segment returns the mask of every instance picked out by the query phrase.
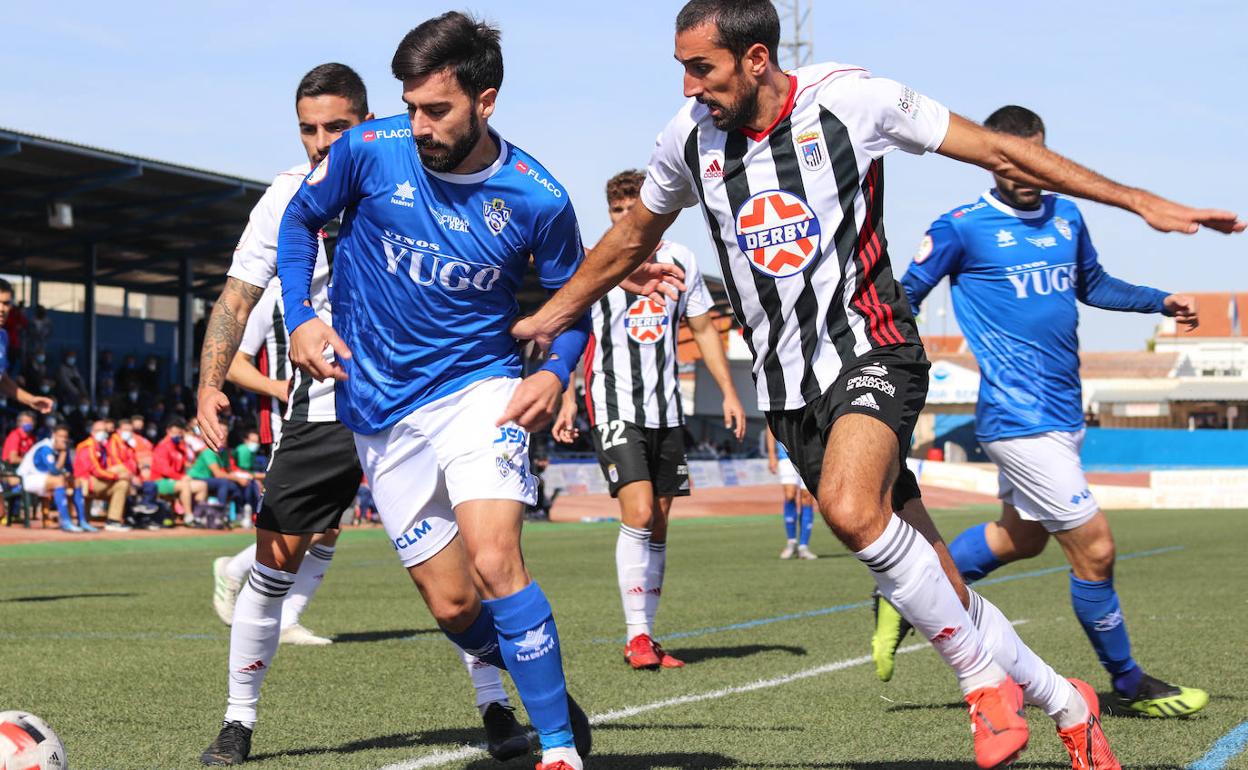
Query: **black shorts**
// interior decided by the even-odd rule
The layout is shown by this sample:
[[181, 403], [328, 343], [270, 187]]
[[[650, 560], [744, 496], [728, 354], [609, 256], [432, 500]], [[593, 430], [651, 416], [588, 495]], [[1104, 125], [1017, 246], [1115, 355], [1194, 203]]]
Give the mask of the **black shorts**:
[[338, 527], [343, 512], [353, 503], [363, 476], [351, 431], [338, 422], [284, 422], [280, 439], [275, 445], [265, 481], [265, 490], [256, 519], [257, 528], [289, 534], [319, 533]]
[[627, 484], [638, 481], [651, 481], [656, 496], [666, 497], [687, 496], [690, 492], [683, 426], [664, 428], [648, 428], [620, 420], [613, 420], [592, 426], [593, 441], [602, 471], [608, 482], [611, 497], [617, 497], [620, 489]]
[[905, 463], [917, 418], [925, 403], [930, 365], [920, 345], [900, 345], [870, 351], [841, 373], [834, 385], [814, 400], [797, 409], [766, 412], [766, 419], [774, 435], [785, 447], [793, 464], [810, 491], [818, 490], [827, 440], [834, 422], [843, 415], [851, 413], [864, 414], [878, 419], [895, 432], [898, 441], [900, 470], [892, 491], [893, 510], [899, 510], [908, 501], [921, 497], [917, 480]]

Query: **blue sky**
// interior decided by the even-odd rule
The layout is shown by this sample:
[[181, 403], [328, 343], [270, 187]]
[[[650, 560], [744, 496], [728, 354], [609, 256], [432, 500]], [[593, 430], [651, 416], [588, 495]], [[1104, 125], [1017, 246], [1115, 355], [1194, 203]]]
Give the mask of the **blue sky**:
[[[673, 20], [680, 3], [645, 0], [615, 4], [481, 0], [466, 6], [426, 2], [348, 4], [321, 2], [90, 3], [72, 0], [50, 7], [27, 3], [7, 7], [0, 70], [7, 74], [0, 108], [1, 126], [261, 179], [302, 159], [293, 114], [293, 89], [307, 68], [332, 59], [352, 65], [365, 77], [378, 116], [401, 111], [398, 86], [387, 70], [395, 45], [410, 27], [447, 9], [467, 8], [501, 25], [507, 72], [493, 126], [542, 160], [572, 193], [588, 243], [608, 226], [601, 185], [621, 168], [645, 165], [654, 137], [682, 102], [679, 68], [671, 58]], [[980, 2], [941, 5], [915, 0], [851, 3], [813, 0], [814, 59], [855, 63], [906, 83], [976, 120], [1008, 102], [1038, 110], [1048, 124], [1050, 146], [1114, 178], [1185, 202], [1247, 212], [1245, 139], [1248, 5], [1214, 0], [1020, 3]], [[1084, 213], [1107, 270], [1120, 277], [1170, 290], [1214, 291], [1248, 287], [1248, 237], [1205, 233], [1192, 237], [1156, 234], [1130, 214], [1086, 203]], [[894, 266], [903, 271], [929, 222], [942, 212], [975, 198], [990, 184], [985, 172], [938, 157], [917, 158], [895, 153], [886, 164], [886, 224]], [[1082, 329], [1085, 349], [1140, 349], [1151, 333], [1154, 318], [1085, 309]], [[696, 249], [707, 272], [718, 273], [700, 217], [692, 210], [679, 219], [671, 235]], [[929, 311], [923, 330], [957, 329], [951, 320]], [[943, 288], [928, 301], [933, 311], [946, 301]]]

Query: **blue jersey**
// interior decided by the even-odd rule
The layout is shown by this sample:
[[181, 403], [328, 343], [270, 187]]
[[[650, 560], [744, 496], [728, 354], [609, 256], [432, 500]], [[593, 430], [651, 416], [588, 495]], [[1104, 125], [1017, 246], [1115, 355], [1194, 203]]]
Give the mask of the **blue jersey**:
[[1076, 300], [1104, 309], [1162, 313], [1166, 292], [1129, 284], [1107, 274], [1101, 266], [1080, 212], [1072, 200], [1045, 194], [1037, 211], [1020, 211], [1007, 206], [990, 191], [975, 203], [951, 211], [934, 221], [902, 282], [915, 313], [930, 290], [949, 275], [957, 320], [980, 367], [981, 381], [976, 412], [976, 433], [981, 441], [1081, 429], [1084, 423], [1079, 366]]
[[7, 357], [8, 349], [8, 333], [4, 328], [0, 328], [0, 377], [8, 372], [8, 361]]
[[501, 154], [490, 167], [471, 175], [441, 174], [423, 168], [406, 114], [360, 124], [335, 141], [327, 158], [310, 173], [286, 209], [278, 239], [278, 264], [289, 331], [314, 316], [304, 307], [316, 254], [315, 235], [319, 227], [342, 211], [330, 290], [334, 328], [354, 354], [344, 366], [349, 378], [338, 384], [337, 417], [356, 433], [371, 434], [387, 428], [421, 406], [487, 377], [521, 375], [520, 348], [508, 329], [519, 313], [516, 295], [531, 257], [543, 286], [555, 290], [571, 276], [584, 256], [574, 210], [563, 187], [531, 156], [494, 135]]

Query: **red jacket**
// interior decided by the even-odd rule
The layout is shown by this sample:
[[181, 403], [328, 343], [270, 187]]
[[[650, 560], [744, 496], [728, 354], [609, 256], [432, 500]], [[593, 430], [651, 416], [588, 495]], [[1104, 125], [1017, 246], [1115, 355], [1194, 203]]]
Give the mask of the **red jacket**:
[[185, 453], [181, 445], [174, 443], [170, 437], [166, 436], [155, 447], [152, 454], [152, 462], [151, 475], [153, 480], [168, 479], [178, 480], [184, 477], [187, 461]]
[[112, 481], [118, 478], [117, 474], [109, 470], [110, 462], [106, 445], [97, 442], [94, 437], [89, 437], [77, 446], [74, 459], [74, 474], [76, 478], [97, 478], [107, 481]]
[[33, 435], [24, 431], [19, 426], [9, 433], [3, 443], [2, 456], [0, 460], [7, 463], [18, 464], [35, 443]]

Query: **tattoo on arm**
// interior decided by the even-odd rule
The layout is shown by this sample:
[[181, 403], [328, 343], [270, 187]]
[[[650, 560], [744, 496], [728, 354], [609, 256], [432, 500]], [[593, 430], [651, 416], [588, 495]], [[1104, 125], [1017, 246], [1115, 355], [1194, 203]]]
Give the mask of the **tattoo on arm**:
[[243, 281], [230, 277], [212, 310], [205, 334], [200, 363], [200, 388], [209, 387], [220, 388], [224, 383], [232, 361], [240, 343], [250, 312], [265, 290]]

